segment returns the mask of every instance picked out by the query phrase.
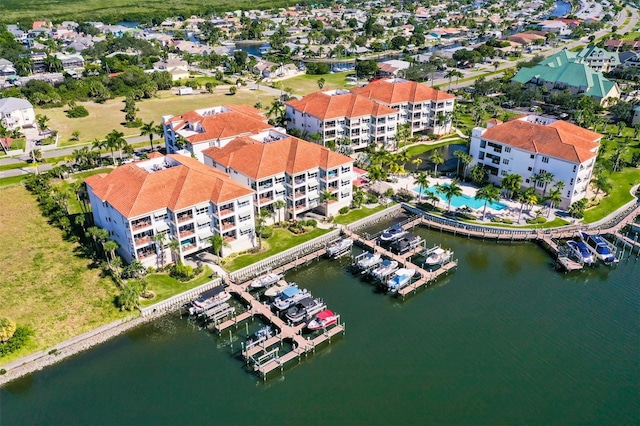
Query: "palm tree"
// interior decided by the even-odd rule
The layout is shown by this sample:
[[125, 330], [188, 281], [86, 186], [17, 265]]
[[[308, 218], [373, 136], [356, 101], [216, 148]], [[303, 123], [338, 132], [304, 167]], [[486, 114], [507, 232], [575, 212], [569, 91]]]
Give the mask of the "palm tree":
[[547, 217], [547, 219], [550, 215], [550, 213], [552, 208], [556, 208], [562, 201], [562, 197], [561, 192], [559, 189], [554, 189], [550, 191], [550, 193], [548, 199], [550, 205], [548, 210]]
[[577, 218], [582, 218], [584, 215], [584, 210], [586, 209], [587, 201], [587, 200], [588, 199], [584, 198], [577, 201], [570, 205], [568, 211], [572, 217]]
[[566, 184], [565, 182], [561, 180], [558, 180], [554, 182], [554, 188], [559, 189], [557, 190], [561, 191], [565, 188]]
[[421, 157], [417, 157], [412, 160], [411, 159], [411, 163], [415, 165], [416, 171], [418, 170], [423, 161]]
[[283, 103], [278, 100], [274, 100], [271, 104], [271, 106], [267, 114], [273, 124], [277, 126], [283, 127], [286, 123], [286, 109]]
[[317, 82], [317, 84], [320, 90], [322, 90], [324, 86], [326, 81], [325, 79], [321, 77]]
[[223, 247], [229, 247], [229, 245], [223, 238], [220, 234], [215, 234], [208, 240], [211, 244], [212, 249], [213, 253], [217, 256], [218, 260], [222, 257], [222, 253], [221, 252]]
[[181, 262], [180, 261], [180, 244], [178, 240], [172, 239], [168, 242], [167, 246], [172, 254], [172, 258], [175, 263]]
[[539, 181], [544, 185], [543, 187], [543, 191], [542, 196], [544, 197], [546, 193], [546, 191], [548, 184], [553, 182], [554, 180], [554, 176], [551, 172], [543, 171], [540, 174], [540, 176]]
[[148, 123], [144, 123], [141, 127], [141, 136], [143, 136], [148, 135], [151, 149], [152, 152], [153, 150], [153, 140], [156, 133], [156, 128], [154, 125], [154, 121], [152, 121]]
[[115, 252], [118, 248], [119, 247], [118, 243], [113, 240], [108, 240], [103, 243], [103, 248], [107, 262], [110, 269], [112, 266], [111, 262], [115, 257]]
[[450, 211], [451, 202], [453, 197], [462, 195], [462, 189], [459, 185], [455, 179], [448, 185], [439, 185], [437, 189], [440, 193], [444, 196], [448, 203], [448, 211]]
[[471, 178], [475, 183], [479, 184], [483, 183], [487, 178], [488, 177], [488, 173], [485, 167], [481, 164], [476, 164], [471, 168], [470, 173]]
[[48, 72], [59, 72], [63, 70], [63, 65], [61, 59], [54, 55], [47, 55], [44, 59], [44, 64]]
[[46, 128], [47, 128], [47, 125], [50, 119], [45, 115], [37, 114], [35, 118], [41, 135]]
[[612, 186], [610, 181], [607, 176], [603, 174], [599, 174], [596, 178], [591, 181], [591, 184], [596, 188], [596, 192], [594, 198], [598, 196], [600, 191], [607, 193], [611, 192]]
[[329, 216], [329, 212], [328, 208], [329, 202], [337, 199], [337, 196], [328, 190], [324, 190], [320, 195], [319, 200], [320, 202], [325, 204], [325, 217], [327, 220]]
[[421, 200], [422, 198], [422, 192], [423, 188], [429, 187], [430, 183], [426, 174], [426, 173], [422, 172], [418, 172], [414, 179], [414, 184], [417, 184], [419, 187], [419, 198], [417, 199]]
[[166, 237], [166, 232], [160, 232], [153, 235], [152, 240], [155, 244], [156, 248], [160, 253], [159, 257], [161, 262], [161, 266], [164, 267], [165, 259], [165, 255], [164, 250], [165, 244], [164, 244]]
[[106, 147], [110, 149], [112, 157], [113, 162], [115, 165], [115, 159], [113, 153], [115, 149], [120, 150], [120, 159], [122, 158], [122, 154], [121, 150], [127, 143], [124, 138], [124, 134], [114, 129], [106, 137], [106, 141], [105, 143]]
[[521, 203], [521, 207], [519, 212], [518, 221], [519, 223], [521, 216], [523, 210], [525, 205], [532, 205], [537, 203], [537, 196], [535, 192], [535, 187], [529, 187], [522, 191], [519, 195], [519, 200]]
[[106, 142], [107, 141], [96, 138], [92, 141], [91, 148], [94, 149], [98, 150], [98, 154], [100, 158], [101, 161], [102, 159], [101, 154], [101, 150], [106, 147]]
[[501, 185], [504, 190], [507, 191], [509, 198], [512, 198], [513, 196], [520, 188], [522, 186], [523, 180], [521, 175], [516, 173], [509, 173], [503, 177], [501, 181]]
[[468, 166], [473, 160], [473, 156], [468, 153], [463, 154], [465, 155], [461, 155], [460, 161], [462, 162], [463, 166], [463, 179], [466, 179]]
[[431, 156], [430, 155], [430, 160], [434, 165], [434, 173], [437, 178], [438, 175], [438, 167], [439, 165], [444, 163], [444, 159], [441, 154], [439, 150], [440, 149], [435, 149]]
[[463, 150], [458, 150], [454, 151], [453, 155], [457, 160], [456, 172], [456, 176], [459, 176], [459, 168], [461, 161], [462, 157], [467, 153]]
[[474, 198], [480, 200], [484, 200], [483, 219], [485, 218], [486, 212], [487, 204], [491, 202], [498, 201], [500, 197], [500, 190], [492, 184], [490, 184], [480, 189], [476, 192], [476, 194]]
[[404, 171], [406, 164], [410, 162], [411, 158], [408, 151], [404, 150], [399, 152], [394, 155], [394, 162], [399, 165], [401, 166], [402, 171]]
[[279, 224], [282, 220], [281, 218], [282, 208], [283, 210], [286, 206], [286, 202], [284, 200], [278, 199], [273, 203], [273, 207], [278, 210], [278, 222]]

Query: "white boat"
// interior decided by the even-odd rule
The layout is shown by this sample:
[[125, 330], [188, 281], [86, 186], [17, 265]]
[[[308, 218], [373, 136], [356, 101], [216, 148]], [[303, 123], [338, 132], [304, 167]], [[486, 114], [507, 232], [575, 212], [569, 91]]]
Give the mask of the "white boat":
[[284, 277], [283, 275], [274, 273], [269, 273], [259, 277], [252, 281], [250, 285], [251, 288], [260, 288], [269, 287], [275, 284]]
[[368, 269], [373, 267], [381, 262], [381, 254], [366, 253], [362, 258], [360, 258], [356, 264], [357, 268], [364, 270]]
[[296, 286], [291, 286], [282, 291], [282, 293], [274, 300], [273, 305], [274, 308], [281, 311], [287, 309], [302, 299], [311, 295], [306, 289], [300, 289]]
[[267, 325], [257, 330], [252, 336], [247, 339], [247, 345], [254, 345], [266, 341], [274, 335], [273, 329], [268, 325]]
[[319, 298], [315, 299], [311, 297], [305, 297], [299, 301], [293, 306], [288, 309], [285, 316], [291, 323], [296, 324], [312, 318], [327, 307], [323, 300]]
[[451, 259], [453, 252], [449, 250], [446, 250], [440, 247], [435, 247], [428, 255], [425, 260], [425, 264], [429, 266], [441, 265], [445, 263]]
[[597, 258], [607, 264], [617, 263], [618, 260], [614, 253], [615, 249], [612, 245], [601, 236], [599, 235], [592, 235], [582, 232], [581, 234], [582, 238], [590, 252]]
[[589, 249], [587, 245], [584, 241], [575, 241], [571, 240], [566, 243], [569, 248], [574, 255], [579, 259], [581, 259], [584, 264], [589, 265], [593, 265], [595, 262], [595, 260]]
[[336, 256], [345, 252], [350, 249], [353, 244], [353, 239], [346, 238], [338, 241], [327, 248], [327, 255], [331, 257]]
[[199, 297], [188, 305], [188, 311], [190, 315], [198, 315], [223, 303], [227, 301], [231, 298], [231, 294], [226, 292], [224, 287], [219, 286], [199, 294]]
[[411, 278], [415, 275], [416, 271], [415, 269], [411, 269], [401, 268], [395, 272], [394, 276], [386, 282], [386, 286], [389, 292], [395, 293], [409, 284]]
[[294, 283], [284, 281], [280, 281], [280, 282], [273, 286], [269, 288], [264, 292], [264, 296], [272, 298], [274, 298], [280, 295], [285, 289], [297, 285]]
[[394, 260], [383, 260], [380, 266], [371, 271], [371, 275], [376, 279], [380, 280], [394, 272], [398, 267], [398, 262]]
[[339, 317], [340, 316], [327, 309], [318, 313], [314, 319], [307, 324], [307, 328], [310, 330], [317, 330], [321, 329], [326, 328], [337, 323]]
[[407, 232], [404, 236], [397, 240], [392, 243], [391, 248], [395, 250], [398, 254], [402, 254], [411, 250], [419, 246], [422, 241], [421, 237], [408, 233]]
[[398, 240], [408, 233], [399, 225], [393, 225], [382, 232], [380, 239], [383, 242], [392, 242]]

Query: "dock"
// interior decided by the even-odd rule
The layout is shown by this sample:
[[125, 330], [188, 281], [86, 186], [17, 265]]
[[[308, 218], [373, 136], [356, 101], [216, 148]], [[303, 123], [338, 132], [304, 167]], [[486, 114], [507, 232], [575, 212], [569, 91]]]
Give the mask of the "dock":
[[[403, 267], [411, 269], [415, 269], [420, 276], [416, 281], [404, 287], [397, 292], [398, 296], [404, 298], [412, 292], [416, 292], [421, 287], [430, 284], [441, 276], [446, 274], [457, 267], [457, 262], [452, 260], [433, 271], [429, 271], [411, 262], [409, 258], [417, 254], [423, 253], [425, 249], [421, 244], [402, 254], [396, 254], [376, 243], [377, 234], [372, 237], [367, 235], [368, 239], [346, 228], [342, 231], [356, 243], [362, 247], [374, 253], [378, 253], [392, 260], [396, 261]], [[403, 227], [411, 228], [422, 223], [422, 218], [413, 218], [405, 223]]]
[[[227, 292], [235, 295], [244, 302], [248, 310], [231, 319], [215, 325], [215, 330], [219, 333], [233, 326], [237, 327], [240, 323], [257, 315], [261, 316], [266, 321], [279, 330], [279, 333], [265, 341], [243, 348], [242, 355], [248, 363], [253, 363], [255, 371], [265, 380], [268, 374], [275, 370], [283, 370], [285, 365], [292, 360], [301, 358], [311, 352], [315, 353], [316, 347], [325, 342], [330, 342], [333, 337], [345, 332], [345, 325], [339, 323], [326, 330], [318, 336], [312, 339], [304, 338], [301, 333], [306, 324], [294, 326], [288, 324], [276, 314], [272, 312], [269, 306], [260, 302], [248, 292], [251, 279], [241, 284], [228, 283]], [[281, 356], [278, 348], [286, 340], [292, 342], [293, 350]], [[317, 258], [315, 254], [297, 260], [302, 262]]]

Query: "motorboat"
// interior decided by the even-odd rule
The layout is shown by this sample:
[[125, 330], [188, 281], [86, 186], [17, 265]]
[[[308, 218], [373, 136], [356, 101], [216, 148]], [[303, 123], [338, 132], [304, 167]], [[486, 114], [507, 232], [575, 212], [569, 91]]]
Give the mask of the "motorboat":
[[251, 336], [247, 340], [247, 344], [254, 345], [266, 341], [274, 336], [274, 332], [270, 325], [266, 325], [259, 329]]
[[375, 266], [381, 262], [381, 254], [367, 253], [356, 262], [356, 267], [361, 270], [366, 270], [371, 268]]
[[330, 310], [326, 309], [317, 314], [314, 319], [307, 324], [307, 328], [310, 330], [317, 330], [326, 328], [337, 323], [339, 316]]
[[285, 316], [291, 323], [296, 324], [311, 318], [312, 318], [327, 307], [323, 300], [319, 298], [315, 299], [311, 297], [305, 297], [297, 302], [296, 304], [288, 309]]
[[421, 237], [408, 233], [402, 237], [392, 243], [391, 248], [395, 250], [397, 253], [402, 254], [407, 252], [419, 246], [422, 240]]
[[296, 284], [294, 283], [283, 281], [281, 281], [277, 283], [277, 284], [270, 287], [264, 292], [264, 296], [272, 298], [274, 298], [278, 296], [282, 293], [282, 291], [289, 287], [296, 286]]
[[398, 269], [398, 262], [394, 260], [383, 260], [381, 264], [372, 271], [371, 270], [371, 275], [375, 278], [379, 280], [383, 279], [384, 277], [388, 276]]
[[425, 264], [429, 266], [434, 266], [443, 264], [450, 260], [452, 256], [453, 252], [449, 250], [446, 250], [440, 247], [436, 247], [430, 251], [425, 260]]
[[602, 260], [606, 264], [610, 264], [619, 262], [614, 253], [615, 248], [600, 235], [593, 235], [582, 232], [581, 235], [583, 240], [586, 244], [588, 249], [596, 258]]
[[273, 307], [280, 311], [287, 309], [302, 299], [311, 295], [306, 289], [300, 289], [296, 286], [291, 286], [282, 291], [282, 293], [273, 301]]
[[399, 225], [394, 225], [382, 231], [380, 238], [380, 241], [389, 243], [398, 240], [408, 233]]
[[593, 265], [595, 262], [595, 260], [589, 249], [587, 245], [584, 241], [577, 241], [571, 240], [566, 243], [569, 248], [574, 255], [579, 259], [581, 259], [584, 264], [589, 265]]
[[221, 286], [217, 286], [200, 294], [199, 297], [188, 305], [188, 311], [190, 315], [198, 315], [223, 303], [227, 301], [231, 298], [231, 294], [225, 291], [225, 287]]
[[260, 288], [269, 287], [275, 284], [284, 277], [283, 275], [274, 273], [269, 273], [259, 277], [252, 281], [250, 285], [251, 288]]
[[353, 239], [345, 238], [338, 241], [331, 245], [327, 249], [327, 255], [331, 257], [339, 255], [345, 252], [350, 249], [353, 244]]
[[415, 274], [417, 270], [413, 269], [401, 268], [396, 271], [393, 277], [386, 282], [386, 286], [389, 291], [393, 293], [397, 292], [408, 285], [411, 279]]

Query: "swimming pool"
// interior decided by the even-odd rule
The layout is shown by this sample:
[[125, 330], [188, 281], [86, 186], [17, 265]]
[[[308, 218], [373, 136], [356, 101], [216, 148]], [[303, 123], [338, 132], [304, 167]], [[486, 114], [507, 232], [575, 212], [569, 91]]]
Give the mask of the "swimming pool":
[[[465, 206], [467, 206], [473, 209], [480, 209], [484, 208], [484, 200], [480, 200], [463, 194], [459, 196], [454, 196], [451, 200], [451, 206], [458, 208]], [[413, 188], [414, 192], [424, 195], [426, 195], [427, 191], [432, 193], [439, 197], [445, 204], [449, 203], [442, 193], [438, 192], [436, 186], [431, 186], [423, 189], [420, 193], [420, 187]], [[499, 211], [509, 207], [501, 202], [492, 202], [487, 204], [487, 207]]]

